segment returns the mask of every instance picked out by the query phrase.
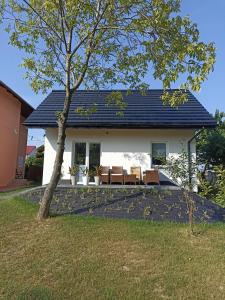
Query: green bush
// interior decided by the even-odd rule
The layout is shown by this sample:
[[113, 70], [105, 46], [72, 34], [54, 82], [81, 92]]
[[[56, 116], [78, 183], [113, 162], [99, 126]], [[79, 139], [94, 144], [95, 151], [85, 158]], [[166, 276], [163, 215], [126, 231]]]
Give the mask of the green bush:
[[224, 168], [221, 164], [220, 166], [216, 166], [212, 169], [215, 173], [215, 181], [209, 182], [204, 178], [200, 178], [200, 191], [199, 193], [203, 196], [211, 199], [218, 204], [224, 207], [225, 207], [225, 170]]
[[27, 167], [34, 166], [43, 166], [44, 158], [44, 146], [39, 146], [41, 147], [37, 148], [36, 154], [27, 158], [25, 162], [25, 164]]

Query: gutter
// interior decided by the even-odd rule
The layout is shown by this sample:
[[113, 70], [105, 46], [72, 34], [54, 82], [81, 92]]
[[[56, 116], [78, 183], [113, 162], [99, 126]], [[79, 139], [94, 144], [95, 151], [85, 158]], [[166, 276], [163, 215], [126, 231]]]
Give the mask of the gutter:
[[197, 131], [195, 135], [189, 140], [188, 141], [188, 169], [189, 183], [191, 187], [192, 179], [192, 166], [191, 151], [191, 142], [196, 139], [199, 135], [205, 128], [203, 127], [198, 131]]

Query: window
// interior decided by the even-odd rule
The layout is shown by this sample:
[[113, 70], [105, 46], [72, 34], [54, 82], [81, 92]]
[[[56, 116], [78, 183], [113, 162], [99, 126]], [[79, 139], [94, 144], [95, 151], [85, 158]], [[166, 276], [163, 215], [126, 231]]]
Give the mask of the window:
[[152, 143], [152, 165], [161, 165], [165, 164], [166, 158], [166, 143]]

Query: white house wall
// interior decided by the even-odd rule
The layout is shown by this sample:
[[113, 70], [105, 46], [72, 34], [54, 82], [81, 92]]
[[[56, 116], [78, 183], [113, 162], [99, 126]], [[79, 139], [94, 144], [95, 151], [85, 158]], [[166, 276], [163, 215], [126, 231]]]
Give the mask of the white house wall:
[[[151, 168], [151, 142], [165, 142], [167, 146], [167, 156], [176, 156], [181, 152], [183, 147], [187, 151], [187, 142], [194, 134], [194, 130], [155, 130], [141, 130], [124, 130], [120, 129], [116, 130], [90, 129], [68, 129], [64, 154], [62, 172], [62, 179], [69, 179], [70, 177], [68, 171], [73, 162], [73, 151], [75, 142], [96, 142], [101, 143], [101, 165], [107, 166], [120, 165], [129, 172], [131, 166], [141, 166], [142, 171]], [[46, 129], [45, 144], [44, 170], [43, 173], [43, 184], [47, 184], [49, 182], [53, 168], [57, 143], [57, 129], [52, 129]], [[192, 146], [192, 153], [195, 153], [195, 144], [193, 141]]]

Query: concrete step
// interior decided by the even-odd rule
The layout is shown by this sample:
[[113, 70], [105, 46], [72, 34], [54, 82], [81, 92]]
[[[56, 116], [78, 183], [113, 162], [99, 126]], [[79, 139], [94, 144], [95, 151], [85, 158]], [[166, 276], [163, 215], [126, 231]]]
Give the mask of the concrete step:
[[28, 185], [29, 183], [27, 179], [15, 179], [11, 181], [10, 185], [19, 186]]
[[27, 187], [32, 183], [26, 179], [15, 179], [11, 181], [7, 186], [1, 187], [0, 188], [0, 192], [12, 191], [18, 189], [18, 188]]

